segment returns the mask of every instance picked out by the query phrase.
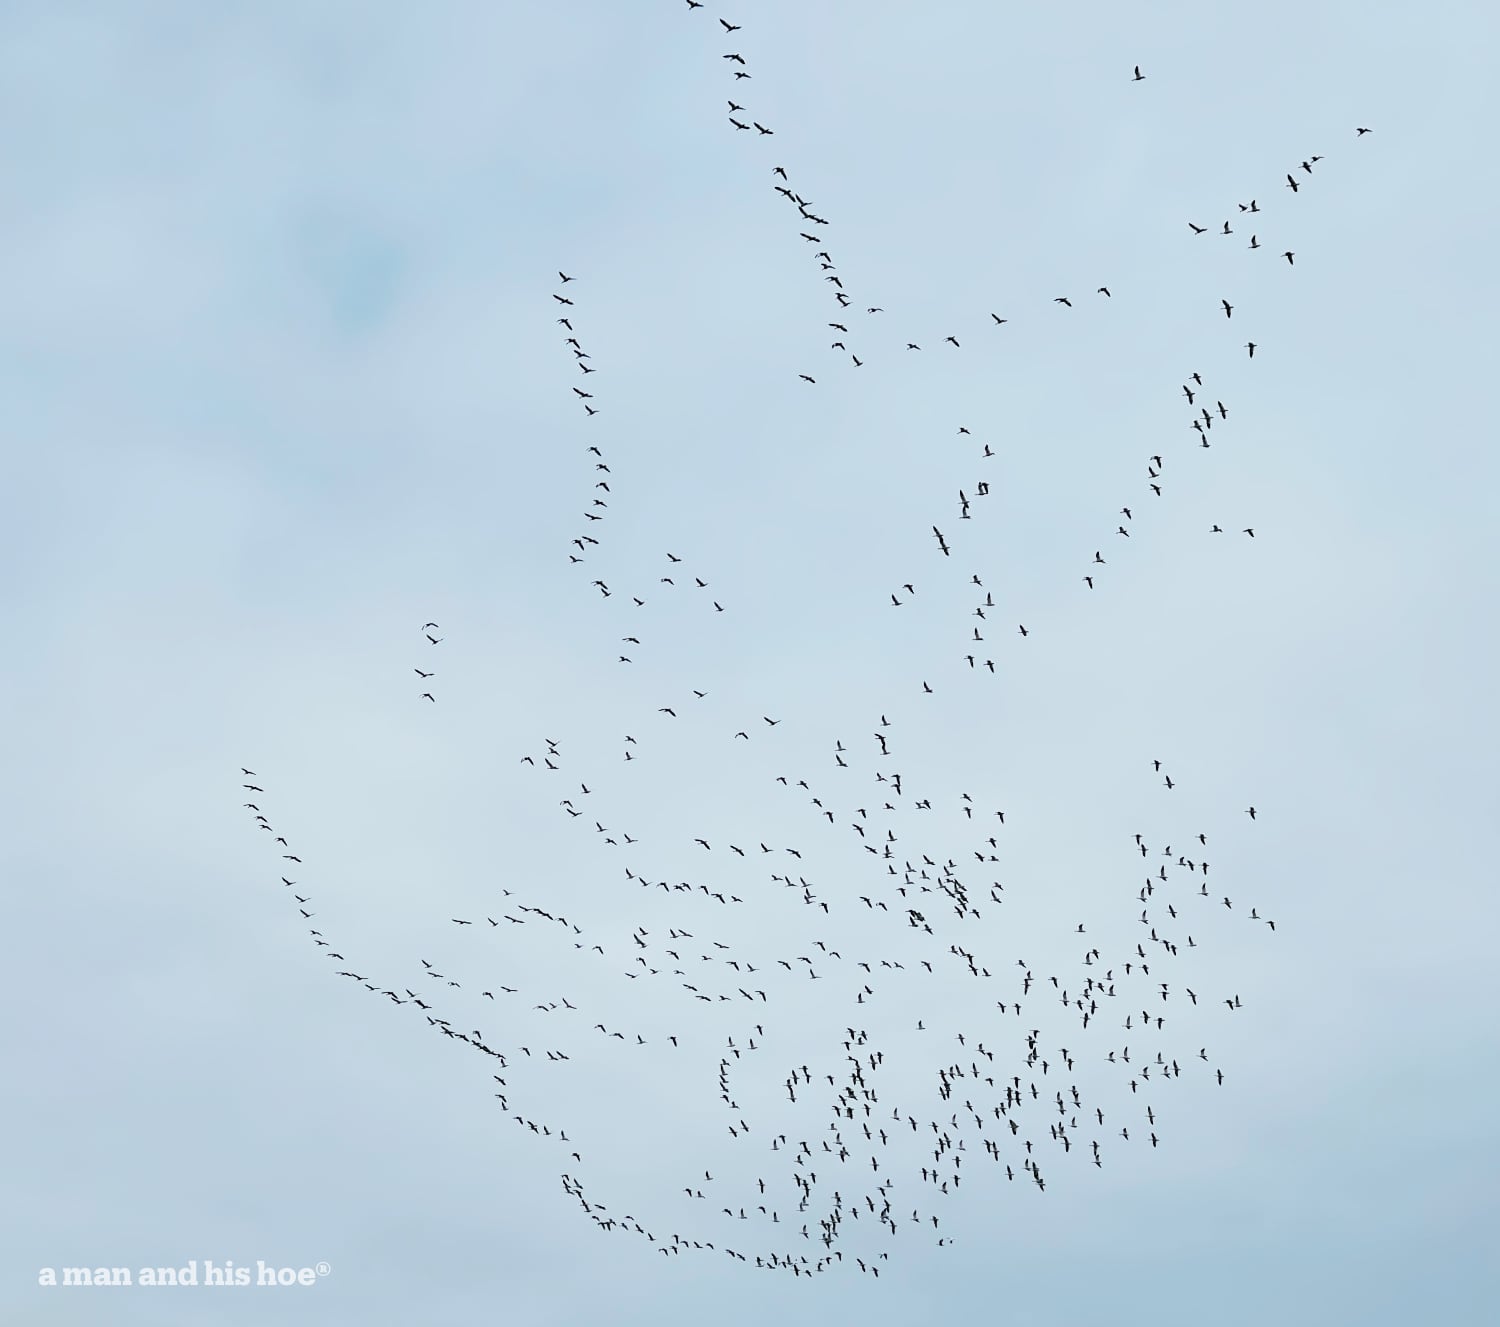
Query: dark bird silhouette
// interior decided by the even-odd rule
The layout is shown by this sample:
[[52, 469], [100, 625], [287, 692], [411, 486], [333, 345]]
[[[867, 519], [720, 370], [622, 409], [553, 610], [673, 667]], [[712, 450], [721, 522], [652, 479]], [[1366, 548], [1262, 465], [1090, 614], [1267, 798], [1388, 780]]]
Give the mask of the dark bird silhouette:
[[563, 282], [566, 283], [575, 279], [571, 277], [560, 271], [559, 271], [558, 275]]
[[1293, 258], [1294, 260], [1294, 251], [1286, 251], [1281, 255], [1288, 261], [1289, 265], [1294, 265]]
[[1070, 308], [1072, 307], [1070, 299], [1063, 297], [1056, 297], [1053, 302], [1065, 305]]
[[1364, 127], [1357, 127], [1356, 132], [1357, 137], [1373, 131], [1371, 129]]
[[1132, 81], [1143, 81], [1145, 76], [1141, 72], [1140, 68], [1137, 64], [1134, 68], [1134, 76]]
[[1226, 318], [1229, 318], [1232, 314], [1232, 306], [1225, 300], [1221, 300], [1221, 304], [1226, 314]]
[[1256, 348], [1256, 343], [1251, 342], [1247, 344], [1247, 349], [1249, 353], [1249, 357], [1252, 359]]
[[1292, 175], [1288, 174], [1286, 175], [1287, 187], [1291, 188], [1294, 192], [1299, 191], [1299, 185]]
[[951, 556], [950, 551], [945, 539], [940, 530], [934, 525], [933, 532], [938, 541], [942, 553], [946, 556]]
[[1196, 234], [1200, 234], [1205, 233], [1207, 228], [1198, 226], [1190, 221], [1189, 225], [1191, 230]]

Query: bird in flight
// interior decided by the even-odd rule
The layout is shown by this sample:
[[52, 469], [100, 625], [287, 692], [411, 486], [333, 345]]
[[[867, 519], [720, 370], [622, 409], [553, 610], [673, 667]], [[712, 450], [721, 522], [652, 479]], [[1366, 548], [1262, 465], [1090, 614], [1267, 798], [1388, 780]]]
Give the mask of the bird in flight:
[[1250, 358], [1252, 359], [1256, 348], [1256, 343], [1250, 342], [1251, 343], [1246, 343]]
[[1190, 229], [1196, 234], [1201, 234], [1206, 232], [1207, 228], [1198, 226], [1196, 224], [1189, 222]]
[[1065, 305], [1070, 308], [1072, 307], [1070, 299], [1063, 297], [1056, 297], [1053, 302]]
[[950, 551], [944, 537], [939, 529], [935, 526], [932, 526], [933, 532], [937, 539], [942, 553], [946, 556], [951, 556]]
[[1101, 293], [1108, 297], [1112, 297], [1108, 288], [1102, 286], [1098, 288], [1097, 293]]
[[1299, 191], [1299, 184], [1289, 173], [1286, 175], [1287, 187], [1291, 188], [1294, 192]]
[[1294, 265], [1293, 258], [1294, 260], [1294, 251], [1286, 251], [1281, 255], [1288, 261], [1289, 265]]
[[1132, 81], [1143, 81], [1145, 76], [1141, 72], [1140, 68], [1137, 64], [1134, 68], [1134, 76]]
[[566, 283], [575, 279], [573, 278], [560, 271], [559, 271], [558, 275], [563, 282]]
[[1221, 305], [1225, 312], [1227, 319], [1232, 315], [1232, 307], [1227, 300], [1221, 300]]
[[1371, 129], [1364, 127], [1357, 127], [1356, 132], [1356, 137], [1372, 132]]

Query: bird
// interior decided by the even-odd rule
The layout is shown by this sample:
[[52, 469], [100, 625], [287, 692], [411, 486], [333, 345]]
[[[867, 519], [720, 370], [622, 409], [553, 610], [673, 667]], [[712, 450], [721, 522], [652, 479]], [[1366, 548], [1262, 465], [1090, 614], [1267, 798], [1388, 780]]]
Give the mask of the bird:
[[1221, 300], [1221, 305], [1225, 312], [1227, 319], [1232, 315], [1232, 307], [1227, 300]]
[[1141, 72], [1140, 68], [1137, 64], [1134, 68], [1134, 76], [1132, 81], [1143, 81], [1145, 76]]
[[1252, 806], [1247, 808], [1246, 812], [1253, 821], [1257, 816], [1256, 808]]
[[1056, 297], [1053, 302], [1065, 305], [1070, 308], [1072, 307], [1070, 299], [1063, 297]]
[[806, 374], [799, 374], [799, 378], [809, 383], [815, 384], [815, 379]]
[[1286, 251], [1281, 255], [1288, 261], [1289, 265], [1294, 265], [1293, 258], [1294, 260], [1294, 251]]
[[1108, 297], [1112, 297], [1108, 287], [1100, 286], [1096, 293], [1101, 293]]
[[734, 25], [721, 18], [719, 21], [726, 31], [727, 32], [732, 32], [740, 29], [741, 25]]
[[1364, 127], [1357, 127], [1356, 132], [1357, 137], [1373, 131], [1371, 129]]
[[1190, 229], [1196, 234], [1206, 233], [1207, 227], [1201, 227], [1193, 223], [1189, 222]]
[[566, 283], [575, 279], [573, 278], [560, 271], [559, 271], [558, 275], [563, 282]]
[[1245, 344], [1250, 356], [1252, 359], [1256, 348], [1256, 343], [1250, 342]]
[[939, 529], [936, 526], [932, 526], [933, 532], [937, 539], [942, 553], [946, 556], [951, 556], [949, 548], [944, 537]]
[[1299, 184], [1289, 172], [1286, 177], [1287, 185], [1285, 186], [1290, 188], [1295, 192], [1299, 191]]
[[421, 678], [428, 678], [436, 674], [429, 672], [423, 672], [423, 670], [417, 669], [413, 669]]

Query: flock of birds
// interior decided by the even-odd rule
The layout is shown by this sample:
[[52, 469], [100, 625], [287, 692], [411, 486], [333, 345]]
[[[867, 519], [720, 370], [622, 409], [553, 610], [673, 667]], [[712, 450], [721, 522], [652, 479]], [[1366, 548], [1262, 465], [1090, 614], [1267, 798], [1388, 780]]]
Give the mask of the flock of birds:
[[[1005, 839], [1017, 824], [984, 788], [946, 792], [940, 770], [902, 771], [914, 755], [911, 725], [882, 713], [848, 743], [835, 737], [817, 768], [773, 768], [796, 759], [795, 722], [727, 702], [701, 677], [640, 714], [612, 758], [549, 738], [517, 758], [555, 803], [559, 827], [588, 853], [615, 854], [634, 920], [580, 913], [551, 882], [499, 890], [484, 913], [448, 918], [454, 940], [397, 975], [376, 976], [326, 932], [307, 865], [266, 813], [269, 781], [241, 766], [244, 806], [280, 854], [280, 883], [314, 947], [341, 977], [486, 1060], [500, 1113], [531, 1139], [558, 1147], [564, 1192], [600, 1231], [633, 1236], [668, 1257], [701, 1250], [804, 1277], [846, 1264], [874, 1277], [901, 1241], [953, 1242], [942, 1213], [964, 1185], [1003, 1180], [1044, 1192], [1054, 1167], [1103, 1167], [1126, 1149], [1161, 1148], [1184, 1084], [1227, 1082], [1202, 1030], [1245, 1007], [1206, 951], [1232, 933], [1271, 937], [1277, 922], [1210, 871], [1208, 828], [1197, 824], [1121, 843], [1115, 921], [1067, 923], [1068, 960], [1033, 965], [1000, 922], [1007, 904]], [[671, 1179], [676, 1209], [654, 1218], [584, 1183], [595, 1136], [575, 1121], [579, 1076], [592, 1063], [621, 1074], [660, 1070], [701, 1079], [717, 1124], [694, 1102], [694, 1118], [723, 1164], [681, 1165]], [[656, 739], [686, 731], [760, 793], [722, 813], [719, 829], [664, 833], [659, 822], [638, 825], [617, 786]], [[839, 307], [832, 346], [860, 369], [880, 356], [856, 339], [853, 307], [825, 238], [826, 220], [777, 165], [772, 174]], [[707, 614], [726, 611], [700, 569], [665, 551], [656, 584], [619, 590], [601, 575], [588, 588], [643, 610], [659, 592], [695, 594]], [[594, 485], [567, 557], [583, 566], [602, 550], [613, 476], [602, 446], [587, 446]], [[559, 271], [558, 322], [584, 385], [571, 388], [589, 418], [600, 416], [572, 275]], [[976, 542], [954, 534], [990, 493], [990, 480], [978, 477], [958, 491], [956, 510], [931, 525], [931, 556], [945, 565]], [[975, 570], [971, 619], [956, 666], [996, 671], [986, 639], [1003, 608]], [[1181, 386], [1200, 449], [1232, 413], [1195, 370]], [[729, 125], [757, 140], [776, 134], [749, 107], [747, 60], [730, 50]], [[1149, 495], [1123, 502], [1113, 537], [1130, 539], [1135, 503], [1164, 497], [1165, 459], [1155, 453], [1144, 462]], [[437, 703], [436, 667], [417, 667], [420, 702]], [[1155, 758], [1141, 767], [1168, 795], [1179, 783]], [[621, 637], [616, 663], [632, 664], [645, 627]], [[1323, 158], [1309, 155], [1286, 180], [1295, 195]], [[430, 659], [449, 638], [430, 620], [419, 629]], [[889, 593], [893, 610], [917, 596], [916, 572]], [[1082, 578], [1090, 590], [1107, 560], [1100, 545]], [[1254, 196], [1238, 210], [1259, 227], [1262, 208]], [[959, 328], [943, 342], [961, 350], [970, 334]], [[979, 474], [996, 452], [976, 442]], [[1028, 639], [1025, 623], [1005, 624], [1006, 637]], [[1011, 321], [991, 312], [991, 332]], [[720, 18], [726, 38], [742, 28]]]

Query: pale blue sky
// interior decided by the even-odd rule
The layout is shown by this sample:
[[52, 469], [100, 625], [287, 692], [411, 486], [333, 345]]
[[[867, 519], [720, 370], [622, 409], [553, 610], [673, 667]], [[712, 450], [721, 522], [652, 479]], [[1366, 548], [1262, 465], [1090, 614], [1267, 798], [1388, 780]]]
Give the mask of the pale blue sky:
[[[37, 1323], [755, 1323], [1384, 1324], [1492, 1322], [1497, 1039], [1492, 994], [1496, 597], [1489, 383], [1494, 352], [1493, 12], [1472, 2], [1377, 14], [1362, 5], [992, 7], [960, 3], [365, 5], [0, 6], [6, 480], [3, 836], [7, 1194], [0, 1318]], [[958, 1194], [934, 1197], [917, 1150], [889, 1154], [900, 1235], [846, 1219], [844, 1265], [806, 1280], [754, 1268], [754, 1253], [824, 1253], [795, 1228], [874, 1190], [820, 1151], [818, 1201], [801, 1215], [775, 1135], [827, 1139], [829, 1092], [785, 1100], [789, 1065], [846, 1075], [842, 1029], [858, 1022], [887, 1057], [874, 1089], [928, 1126], [991, 1092], [965, 1076], [945, 1103], [933, 1073], [993, 1047], [996, 1081], [1025, 1074], [1026, 1029], [1109, 1120], [1064, 1152], [1024, 1113], [1048, 1187], [1008, 1181], [970, 1129]], [[1213, 863], [1207, 901], [1175, 866], [1169, 886], [1195, 941], [1082, 1030], [1046, 978], [1079, 988], [1082, 922], [1110, 965], [1134, 958], [1143, 876], [1184, 853]], [[180, 1264], [192, 1259], [332, 1268], [312, 1290], [38, 1290], [42, 1266]], [[953, 858], [983, 919], [923, 899], [933, 938], [858, 902], [897, 896], [877, 846], [889, 829], [900, 861]], [[420, 993], [506, 1054], [513, 1111], [569, 1132], [563, 1149], [517, 1125], [494, 1098], [493, 1064], [334, 970]], [[559, 1185], [565, 1171], [615, 1214], [752, 1254], [663, 1256], [639, 1237], [598, 1231]], [[1132, 1093], [1108, 1051], [1181, 1052], [1182, 1078]], [[1173, 987], [1159, 1034], [1119, 1026], [1160, 977]], [[783, 1228], [725, 1217], [764, 1177]], [[771, 172], [778, 164], [824, 225], [814, 246]], [[646, 880], [705, 882], [741, 903], [640, 887]], [[994, 1009], [1018, 997], [1018, 958], [1037, 975], [1023, 1018]], [[744, 1014], [732, 954], [769, 995]], [[272, 848], [242, 801], [256, 801], [290, 847]], [[970, 978], [949, 944], [980, 953], [992, 976]], [[812, 879], [827, 914], [771, 875]], [[1222, 400], [1206, 451], [1189, 421]], [[560, 310], [598, 372], [575, 369]], [[878, 1283], [851, 1261], [889, 1247]], [[853, 300], [839, 311], [820, 249]]]

